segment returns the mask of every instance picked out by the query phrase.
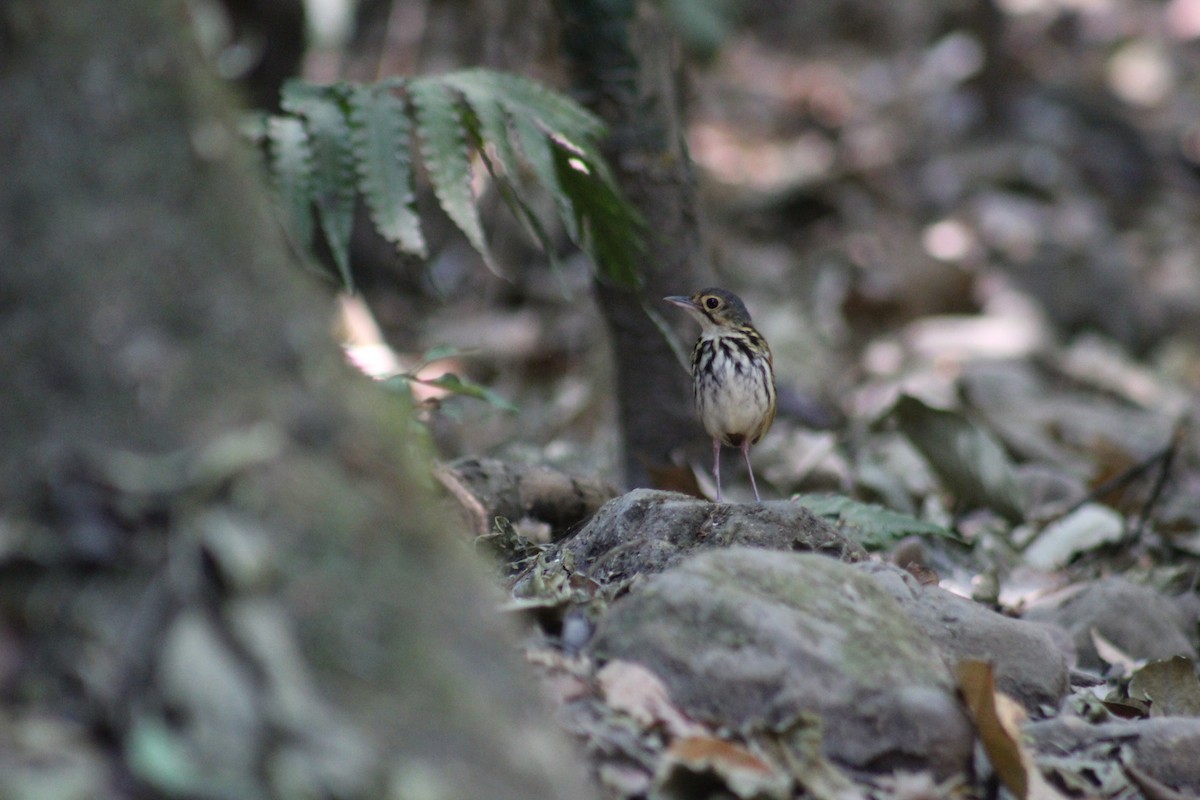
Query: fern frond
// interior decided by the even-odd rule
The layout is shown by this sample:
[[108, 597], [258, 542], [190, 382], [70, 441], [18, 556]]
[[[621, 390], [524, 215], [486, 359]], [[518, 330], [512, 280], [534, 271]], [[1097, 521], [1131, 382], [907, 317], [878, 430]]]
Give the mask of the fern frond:
[[409, 83], [409, 96], [415, 107], [421, 153], [435, 194], [447, 214], [466, 236], [471, 245], [480, 253], [489, 269], [499, 274], [488, 249], [472, 189], [469, 150], [460, 103], [450, 88], [436, 78], [421, 78]]
[[[602, 156], [594, 144], [607, 135], [607, 128], [601, 119], [566, 96], [556, 93], [537, 83], [521, 76], [482, 69], [472, 69], [445, 75], [443, 79], [470, 97], [470, 90], [496, 97], [513, 119], [526, 121], [547, 136], [558, 140], [594, 166], [594, 174], [601, 180], [613, 183], [613, 179]], [[546, 183], [547, 188], [553, 187], [553, 183]]]
[[[600, 274], [622, 285], [635, 284], [639, 271], [641, 218], [623, 199], [594, 141], [606, 131], [599, 119], [568, 98], [554, 93], [527, 78], [484, 70], [467, 70], [442, 76], [440, 80], [458, 90], [481, 119], [481, 130], [489, 137], [513, 136], [527, 167], [554, 199], [569, 237], [589, 253]], [[494, 104], [503, 108], [504, 125], [498, 122]], [[537, 236], [549, 251], [549, 242]], [[564, 181], [564, 169], [571, 170]]]
[[644, 220], [621, 195], [613, 183], [595, 178], [593, 163], [583, 160], [576, 152], [556, 143], [553, 151], [558, 175], [565, 194], [571, 198], [577, 225], [582, 233], [579, 243], [591, 257], [599, 273], [620, 286], [637, 286], [641, 279], [639, 264], [645, 248], [640, 236], [644, 228]]
[[541, 119], [548, 129], [557, 131], [571, 139], [598, 139], [605, 134], [605, 126], [600, 119], [567, 97], [556, 93], [529, 79], [516, 75], [483, 69], [467, 69], [442, 76], [442, 80], [465, 94], [479, 92], [498, 98], [512, 114]]
[[489, 147], [502, 168], [496, 177], [507, 177], [510, 181], [518, 182], [521, 171], [521, 164], [516, 151], [512, 145], [512, 132], [509, 125], [508, 114], [500, 98], [486, 88], [473, 81], [461, 80], [461, 73], [451, 73], [438, 79], [460, 94], [478, 124], [478, 137], [482, 146]]
[[[573, 214], [558, 182], [546, 136], [535, 128], [536, 122], [528, 115], [514, 115], [504, 97], [485, 71], [471, 70], [442, 76], [443, 82], [458, 91], [477, 122], [482, 154], [489, 170], [496, 179], [501, 196], [517, 218], [523, 222], [529, 234], [551, 261], [552, 266], [557, 267], [553, 241], [544, 222], [535, 212], [525, 192], [525, 174], [531, 171], [536, 180], [550, 193], [572, 240], [578, 240]], [[524, 141], [530, 130], [536, 131], [530, 142]], [[521, 146], [520, 152], [514, 145], [515, 138]]]
[[303, 251], [312, 246], [313, 233], [312, 216], [312, 183], [313, 159], [307, 133], [303, 124], [299, 119], [288, 117], [271, 117], [266, 124], [266, 136], [274, 187], [285, 218], [285, 228], [299, 250]]
[[581, 243], [582, 238], [574, 206], [573, 199], [560, 182], [554, 156], [554, 144], [547, 131], [539, 127], [536, 120], [527, 116], [514, 116], [513, 123], [518, 144], [533, 173], [554, 199], [561, 219], [572, 241]]
[[624, 200], [596, 145], [605, 128], [599, 119], [569, 99], [519, 76], [477, 69], [418, 79], [390, 79], [371, 85], [314, 86], [293, 80], [283, 88], [281, 114], [265, 123], [273, 176], [294, 234], [301, 244], [313, 244], [313, 207], [341, 280], [353, 289], [348, 249], [358, 193], [362, 195], [376, 230], [401, 251], [424, 257], [428, 250], [415, 204], [414, 177], [419, 157], [441, 207], [479, 253], [491, 271], [499, 273], [489, 250], [472, 183], [472, 158], [477, 155], [493, 177], [504, 200], [553, 262], [554, 246], [547, 224], [526, 192], [536, 183], [550, 195], [569, 237], [588, 253], [601, 276], [625, 285], [637, 281], [642, 221]]
[[424, 258], [428, 252], [415, 205], [411, 145], [412, 125], [406, 101], [385, 87], [355, 86], [349, 93], [350, 120], [359, 190], [363, 195], [373, 223], [381, 235], [404, 252]]
[[346, 86], [316, 86], [292, 80], [284, 88], [281, 98], [282, 109], [304, 119], [313, 154], [313, 174], [312, 197], [324, 235], [343, 283], [353, 291], [353, 280], [349, 263], [349, 242], [353, 224], [355, 193], [354, 157], [345, 102]]

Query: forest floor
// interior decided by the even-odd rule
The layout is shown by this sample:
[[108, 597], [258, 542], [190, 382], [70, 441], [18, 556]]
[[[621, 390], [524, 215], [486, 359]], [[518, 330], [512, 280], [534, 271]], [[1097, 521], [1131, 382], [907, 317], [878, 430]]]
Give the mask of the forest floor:
[[[1069, 640], [1060, 642], [1072, 679], [1052, 707], [1025, 707], [1033, 717], [1109, 722], [1200, 715], [1194, 666], [1200, 610], [1200, 444], [1192, 420], [1200, 378], [1200, 130], [1196, 117], [1197, 3], [1002, 4], [998, 18], [916, 12], [905, 3], [839, 21], [827, 8], [854, 11], [855, 3], [831, 4], [769, 20], [750, 20], [692, 73], [689, 143], [699, 170], [716, 281], [741, 294], [773, 348], [782, 404], [774, 429], [752, 453], [760, 486], [771, 500], [803, 496], [872, 556], [1010, 618], [1049, 618]], [[589, 302], [587, 265], [575, 262], [556, 275], [532, 266], [502, 288], [451, 249], [436, 262], [422, 289], [444, 299], [437, 310], [409, 324], [414, 351], [449, 344], [471, 352], [450, 364], [514, 402], [516, 414], [460, 397], [432, 403], [428, 420], [443, 457], [490, 453], [512, 463], [547, 463], [599, 484], [612, 479], [617, 460], [610, 366], [601, 320]], [[1054, 792], [1075, 796], [1173, 796], [1200, 789], [1196, 774], [1154, 779], [1112, 748], [1105, 762], [1083, 746], [1056, 752], [1043, 743], [1035, 755]], [[982, 795], [1006, 767], [996, 762], [972, 784], [860, 785], [854, 791], [873, 796]], [[662, 756], [687, 715], [664, 700], [647, 718], [625, 708]], [[608, 775], [612, 796], [638, 796], [663, 776], [644, 764]], [[723, 774], [725, 791], [740, 797], [775, 796], [772, 789]], [[828, 493], [871, 504], [856, 524], [828, 504]], [[1174, 655], [1190, 660], [1150, 694], [1143, 689]], [[689, 467], [711, 493], [703, 442]], [[750, 498], [731, 458], [725, 469], [737, 501]], [[814, 796], [853, 796], [845, 784], [804, 787]], [[1089, 611], [1072, 617], [1070, 597], [1099, 592]], [[561, 638], [567, 613], [560, 609], [546, 635]], [[607, 603], [627, 586], [593, 586]], [[530, 658], [554, 660], [537, 644]], [[536, 540], [536, 525], [513, 535]]]

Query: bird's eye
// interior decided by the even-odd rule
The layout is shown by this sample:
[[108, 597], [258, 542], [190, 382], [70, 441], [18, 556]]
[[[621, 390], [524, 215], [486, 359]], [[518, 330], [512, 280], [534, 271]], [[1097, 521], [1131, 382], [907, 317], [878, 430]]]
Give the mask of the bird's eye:
[[720, 307], [721, 302], [719, 298], [712, 296], [710, 296], [705, 299], [704, 303], [706, 308], [710, 310], [715, 310]]

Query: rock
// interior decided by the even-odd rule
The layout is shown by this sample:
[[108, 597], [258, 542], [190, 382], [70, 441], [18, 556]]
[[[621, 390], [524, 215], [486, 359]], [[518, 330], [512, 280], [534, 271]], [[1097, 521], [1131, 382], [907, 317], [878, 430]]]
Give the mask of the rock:
[[1118, 721], [1095, 725], [1089, 724], [1076, 717], [1065, 717], [1027, 724], [1023, 729], [1035, 751], [1052, 753], [1066, 763], [1071, 763], [1062, 756], [1068, 756], [1085, 768], [1088, 756], [1100, 761], [1111, 759], [1116, 746], [1127, 745], [1133, 758], [1129, 759], [1144, 774], [1184, 796], [1200, 796], [1200, 760], [1196, 757], [1200, 749], [1200, 718], [1167, 717], [1130, 721]]
[[617, 494], [611, 486], [589, 478], [570, 475], [549, 467], [511, 463], [489, 458], [464, 457], [435, 469], [434, 476], [455, 501], [468, 529], [479, 536], [491, 532], [495, 516], [502, 516], [515, 523], [528, 518], [549, 524], [553, 538], [559, 538], [572, 527], [585, 520]]
[[995, 668], [997, 687], [1019, 701], [1031, 712], [1045, 706], [1055, 707], [1069, 690], [1069, 672], [1067, 659], [1045, 626], [1004, 616], [984, 606], [935, 586], [923, 586], [908, 572], [882, 562], [867, 562], [855, 567], [871, 577], [894, 598], [922, 631], [931, 638], [950, 666], [964, 659], [977, 659], [991, 662]]
[[837, 560], [804, 553], [785, 553], [745, 547], [696, 554], [659, 575], [653, 576], [611, 606], [589, 648], [601, 660], [619, 658], [639, 662], [655, 672], [669, 689], [673, 701], [694, 718], [747, 731], [788, 726], [807, 713], [822, 719], [826, 755], [850, 767], [864, 770], [929, 769], [942, 777], [968, 768], [973, 738], [968, 720], [956, 700], [953, 681], [933, 642], [910, 620], [901, 606], [868, 575]]
[[1162, 718], [1142, 721], [1140, 734], [1133, 748], [1137, 766], [1158, 781], [1192, 796], [1200, 796], [1200, 758], [1196, 758], [1200, 750], [1200, 718]]
[[1197, 658], [1196, 650], [1186, 635], [1186, 622], [1180, 609], [1166, 596], [1150, 588], [1138, 585], [1118, 577], [1103, 579], [1059, 593], [1028, 609], [1024, 615], [1026, 619], [1055, 623], [1069, 631], [1074, 641], [1081, 667], [1102, 671], [1106, 664], [1098, 655], [1091, 635], [1094, 630], [1126, 654], [1135, 659], [1163, 659], [1178, 655]]
[[605, 584], [639, 574], [662, 572], [695, 551], [739, 545], [777, 550], [817, 552], [847, 561], [865, 560], [866, 552], [808, 509], [785, 500], [754, 504], [716, 504], [681, 494], [641, 489], [630, 492], [605, 504], [584, 528], [560, 545], [558, 555], [572, 559], [574, 568]]

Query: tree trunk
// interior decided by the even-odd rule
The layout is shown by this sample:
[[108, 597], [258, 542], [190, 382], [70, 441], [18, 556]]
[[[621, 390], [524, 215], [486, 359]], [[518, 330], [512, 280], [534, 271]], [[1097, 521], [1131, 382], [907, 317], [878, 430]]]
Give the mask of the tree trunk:
[[704, 439], [693, 410], [689, 375], [646, 310], [660, 313], [682, 341], [691, 342], [695, 334], [682, 314], [673, 314], [661, 299], [668, 294], [690, 294], [708, 284], [699, 228], [694, 175], [686, 147], [678, 86], [681, 78], [677, 42], [652, 3], [636, 3], [632, 0], [560, 0], [564, 48], [573, 71], [573, 85], [580, 99], [608, 123], [610, 131], [605, 154], [624, 193], [647, 219], [647, 249], [642, 266], [644, 282], [640, 290], [626, 290], [601, 282], [595, 294], [612, 336], [617, 374], [618, 412], [624, 446], [625, 481], [632, 486], [653, 485], [653, 476], [673, 463], [676, 455]]
[[0, 400], [0, 701], [5, 719], [0, 765], [1, 796], [410, 797], [588, 798], [573, 760], [512, 656], [512, 640], [495, 619], [494, 596], [431, 508], [425, 454], [404, 407], [344, 366], [326, 331], [330, 303], [288, 262], [221, 90], [199, 61], [182, 2], [11, 0], [0, 6], [0, 175], [0, 369], [5, 385]]

